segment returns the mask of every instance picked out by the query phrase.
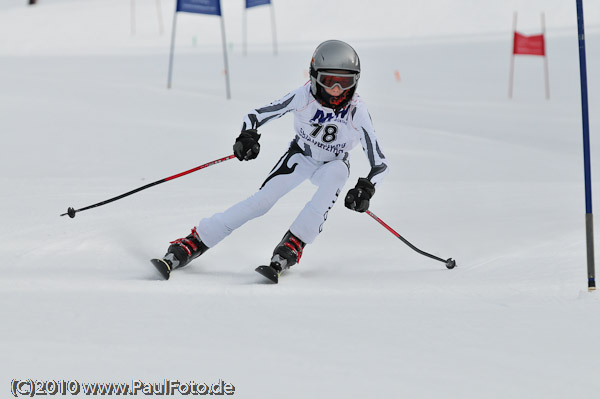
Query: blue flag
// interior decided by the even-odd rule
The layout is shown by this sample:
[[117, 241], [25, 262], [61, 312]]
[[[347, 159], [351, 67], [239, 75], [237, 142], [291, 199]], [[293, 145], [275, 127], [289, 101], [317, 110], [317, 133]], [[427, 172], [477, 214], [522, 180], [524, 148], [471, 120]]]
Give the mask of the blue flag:
[[270, 4], [270, 0], [246, 0], [246, 8], [249, 8], [262, 5]]
[[179, 12], [197, 13], [215, 15], [221, 16], [221, 9], [220, 0], [177, 0], [177, 6], [176, 11]]

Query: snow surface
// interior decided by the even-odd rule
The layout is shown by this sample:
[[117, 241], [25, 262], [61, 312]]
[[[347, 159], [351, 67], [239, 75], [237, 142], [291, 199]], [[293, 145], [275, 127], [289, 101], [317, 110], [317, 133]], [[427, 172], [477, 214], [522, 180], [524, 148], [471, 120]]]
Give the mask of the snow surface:
[[[61, 379], [106, 382], [189, 380], [213, 382], [221, 378], [235, 385], [235, 398], [561, 398], [594, 397], [600, 388], [600, 302], [598, 292], [587, 293], [579, 65], [574, 1], [418, 1], [371, 1], [319, 2], [277, 2], [279, 56], [271, 55], [269, 13], [258, 9], [247, 14], [257, 27], [246, 57], [241, 54], [241, 2], [224, 1], [233, 99], [226, 101], [218, 18], [180, 14], [172, 90], [166, 88], [173, 1], [160, 1], [165, 34], [159, 34], [156, 1], [136, 1], [136, 30], [132, 35], [128, 0], [39, 0], [37, 7], [25, 7], [25, 0], [0, 0], [0, 130], [2, 134], [0, 252], [5, 260], [0, 281], [0, 396], [8, 398], [12, 378]], [[293, 137], [289, 115], [264, 127], [260, 157], [252, 162], [229, 161], [77, 215], [75, 219], [58, 216], [70, 206], [81, 208], [229, 154], [244, 113], [304, 84], [311, 52], [320, 41], [335, 37], [350, 41], [358, 51], [364, 65], [359, 90], [367, 103], [392, 170], [373, 198], [371, 210], [415, 245], [442, 258], [454, 257], [460, 265], [454, 270], [414, 252], [368, 216], [347, 211], [340, 203], [331, 211], [323, 233], [278, 285], [264, 284], [254, 267], [268, 260], [273, 248], [314, 190], [308, 182], [283, 199], [266, 216], [249, 223], [167, 282], [159, 280], [148, 259], [163, 254], [170, 240], [186, 235], [198, 220], [237, 202], [256, 190]], [[599, 148], [600, 67], [599, 2], [585, 0], [594, 197], [599, 198]], [[541, 11], [546, 11], [551, 99], [545, 100], [542, 58], [517, 57], [513, 100], [507, 99], [513, 10], [519, 10], [523, 27], [535, 33]], [[368, 172], [368, 164], [359, 147], [353, 152], [351, 184]]]

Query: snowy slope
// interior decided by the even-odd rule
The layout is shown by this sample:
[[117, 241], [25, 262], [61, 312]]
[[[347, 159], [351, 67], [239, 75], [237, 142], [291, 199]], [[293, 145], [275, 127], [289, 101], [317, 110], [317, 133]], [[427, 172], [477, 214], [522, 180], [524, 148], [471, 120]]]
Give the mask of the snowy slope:
[[[373, 2], [391, 7], [395, 12], [375, 15], [347, 30], [342, 20], [349, 8], [367, 14], [359, 0], [334, 11], [342, 14], [300, 37], [296, 20], [313, 15], [297, 2], [278, 2], [280, 55], [271, 56], [268, 24], [246, 58], [241, 53], [234, 1], [224, 5], [228, 25], [232, 99], [226, 101], [219, 35], [201, 49], [195, 16], [180, 17], [173, 87], [166, 91], [169, 34], [158, 34], [155, 2], [137, 0], [136, 35], [130, 33], [128, 1], [41, 0], [35, 9], [0, 0], [0, 130], [2, 134], [0, 225], [0, 251], [7, 262], [0, 267], [0, 342], [2, 387], [7, 394], [11, 380], [28, 378], [109, 382], [184, 380], [233, 383], [240, 398], [439, 398], [557, 398], [591, 396], [599, 390], [598, 294], [586, 292], [583, 180], [578, 55], [574, 7], [555, 1], [547, 9], [551, 100], [544, 99], [542, 59], [522, 56], [516, 60], [514, 100], [507, 99], [511, 17], [515, 7], [530, 15], [529, 29], [535, 31], [542, 2], [457, 2], [429, 1], [414, 7], [411, 19], [399, 19], [405, 2]], [[292, 137], [289, 115], [264, 127], [259, 159], [243, 164], [234, 159], [105, 206], [79, 213], [75, 219], [58, 216], [70, 206], [81, 208], [229, 154], [244, 113], [304, 83], [309, 59], [315, 44], [337, 33], [360, 53], [364, 71], [358, 88], [367, 103], [392, 170], [373, 199], [371, 210], [417, 246], [440, 257], [457, 259], [459, 267], [450, 271], [442, 264], [415, 253], [366, 215], [352, 213], [339, 204], [331, 211], [324, 232], [278, 286], [265, 285], [252, 269], [264, 262], [314, 189], [308, 182], [283, 199], [266, 216], [247, 224], [167, 282], [159, 281], [147, 259], [163, 254], [169, 241], [187, 234], [200, 219], [235, 203], [257, 189]], [[590, 32], [587, 39], [594, 188], [600, 187], [597, 130], [600, 125], [600, 37], [592, 27], [598, 23], [598, 2], [589, 1]], [[353, 151], [351, 185], [369, 169], [360, 148]], [[170, 32], [173, 2], [162, 2], [165, 31]], [[412, 37], [403, 25], [424, 28]], [[401, 20], [397, 35], [389, 26]]]

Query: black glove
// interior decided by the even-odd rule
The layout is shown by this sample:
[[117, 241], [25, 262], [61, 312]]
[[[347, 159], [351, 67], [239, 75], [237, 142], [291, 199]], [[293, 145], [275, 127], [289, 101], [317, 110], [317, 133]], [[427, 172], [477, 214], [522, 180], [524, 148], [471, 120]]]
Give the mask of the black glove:
[[233, 146], [233, 150], [234, 154], [240, 161], [247, 160], [255, 159], [258, 155], [260, 150], [260, 145], [258, 141], [260, 137], [260, 134], [258, 134], [256, 129], [243, 130], [237, 138]]
[[350, 209], [362, 213], [368, 210], [369, 206], [369, 201], [375, 193], [375, 188], [373, 184], [366, 178], [359, 178], [359, 179], [355, 187], [349, 190], [345, 198], [345, 206]]

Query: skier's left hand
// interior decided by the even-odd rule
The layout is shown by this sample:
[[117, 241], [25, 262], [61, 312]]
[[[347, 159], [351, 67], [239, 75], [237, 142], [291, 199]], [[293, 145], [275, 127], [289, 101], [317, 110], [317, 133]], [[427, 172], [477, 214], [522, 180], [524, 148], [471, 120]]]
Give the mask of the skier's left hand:
[[349, 190], [345, 198], [345, 206], [350, 209], [358, 212], [362, 213], [368, 210], [369, 206], [369, 202], [375, 192], [375, 188], [371, 181], [366, 178], [359, 178], [359, 179], [355, 187]]

